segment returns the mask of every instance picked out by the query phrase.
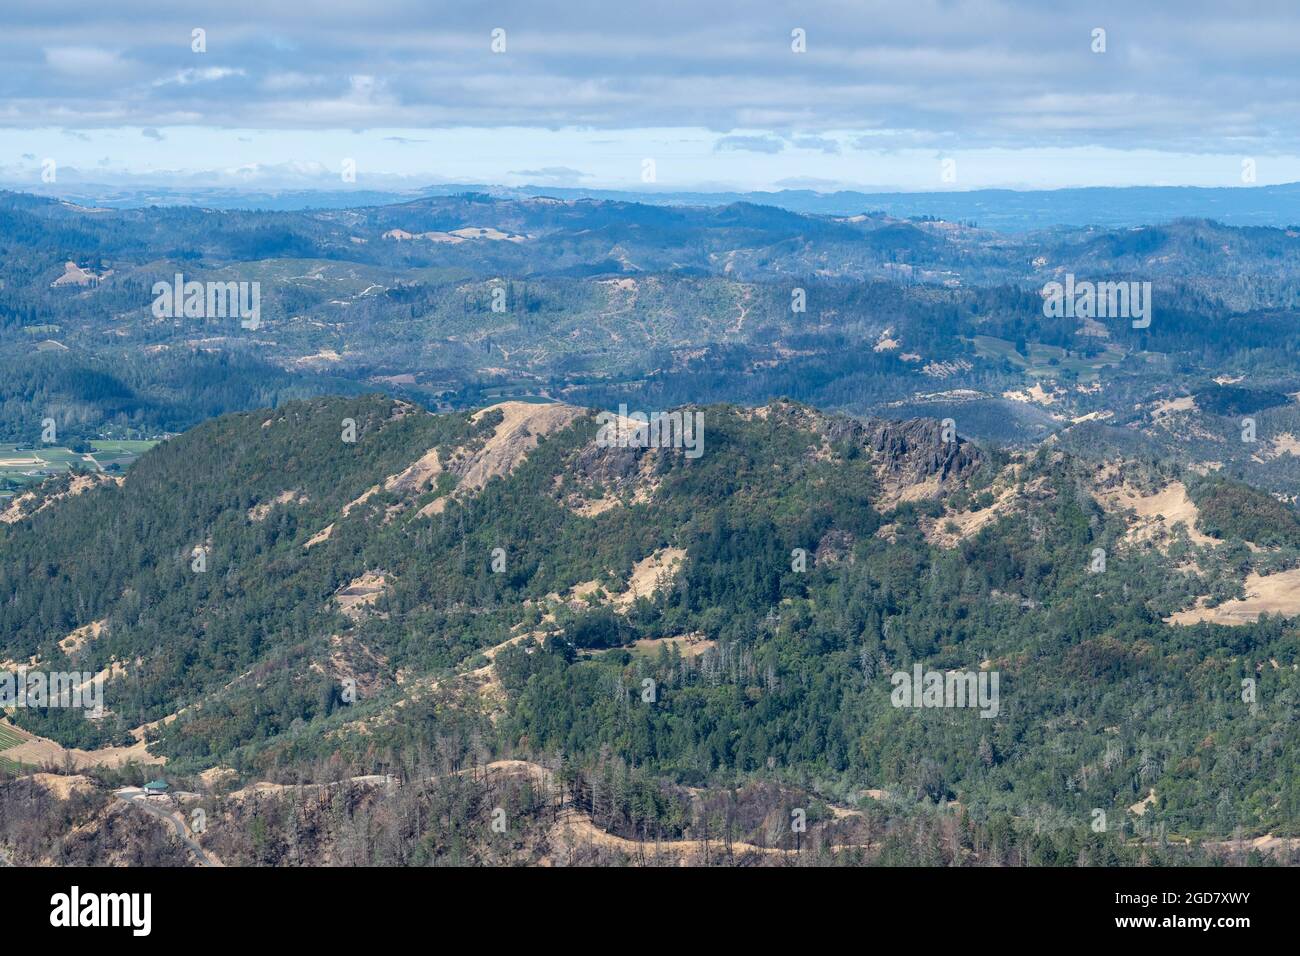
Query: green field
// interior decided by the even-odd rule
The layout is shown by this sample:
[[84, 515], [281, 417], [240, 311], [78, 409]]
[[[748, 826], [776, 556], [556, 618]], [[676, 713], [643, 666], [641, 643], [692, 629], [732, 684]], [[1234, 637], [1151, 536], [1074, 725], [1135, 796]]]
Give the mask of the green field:
[[4, 725], [0, 725], [0, 751], [6, 750], [23, 742], [24, 738], [17, 733], [11, 728]]
[[155, 445], [157, 441], [135, 440], [94, 440], [90, 442], [94, 451], [88, 456], [102, 468], [107, 470], [116, 463], [123, 471], [141, 455]]
[[12, 773], [22, 772], [22, 765], [3, 756], [5, 751], [23, 742], [24, 739], [7, 726], [0, 725], [0, 769]]
[[7, 482], [20, 485], [39, 481], [50, 475], [61, 473], [75, 466], [90, 471], [127, 469], [142, 453], [155, 445], [157, 441], [133, 440], [95, 440], [91, 443], [92, 451], [88, 453], [77, 453], [66, 447], [7, 443], [0, 443], [0, 492]]
[[973, 341], [977, 354], [985, 358], [1006, 360], [1030, 376], [1037, 378], [1056, 378], [1064, 369], [1078, 374], [1079, 381], [1086, 383], [1095, 380], [1103, 367], [1117, 364], [1123, 360], [1124, 352], [1113, 346], [1094, 356], [1089, 357], [1055, 346], [1038, 343], [1027, 343], [1027, 357], [1015, 351], [1015, 344], [1006, 340], [987, 336], [975, 336]]

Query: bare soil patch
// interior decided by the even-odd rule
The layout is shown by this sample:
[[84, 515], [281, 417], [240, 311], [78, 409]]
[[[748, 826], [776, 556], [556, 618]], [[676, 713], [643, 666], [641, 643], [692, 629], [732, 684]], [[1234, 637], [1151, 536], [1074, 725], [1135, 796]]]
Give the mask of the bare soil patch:
[[1280, 614], [1290, 617], [1300, 613], [1300, 568], [1268, 575], [1251, 572], [1244, 582], [1246, 597], [1225, 602], [1216, 607], [1207, 607], [1198, 601], [1198, 605], [1165, 618], [1166, 624], [1187, 625], [1205, 621], [1225, 625], [1236, 625], [1256, 622], [1263, 613]]

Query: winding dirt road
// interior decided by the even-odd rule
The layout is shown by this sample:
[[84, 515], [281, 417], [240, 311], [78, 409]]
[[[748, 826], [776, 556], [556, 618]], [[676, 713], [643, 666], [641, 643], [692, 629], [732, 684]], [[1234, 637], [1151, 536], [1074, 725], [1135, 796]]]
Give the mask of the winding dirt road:
[[182, 819], [178, 814], [166, 811], [150, 803], [147, 797], [140, 791], [119, 792], [115, 794], [117, 798], [142, 810], [155, 818], [171, 823], [179, 839], [191, 852], [200, 866], [214, 867], [222, 865], [209, 855], [193, 837]]

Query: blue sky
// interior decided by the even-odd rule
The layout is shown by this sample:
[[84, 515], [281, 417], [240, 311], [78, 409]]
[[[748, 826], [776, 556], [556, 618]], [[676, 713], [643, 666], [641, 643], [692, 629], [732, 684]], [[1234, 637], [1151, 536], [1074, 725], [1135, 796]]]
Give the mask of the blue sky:
[[[1300, 5], [1292, 3], [1106, 2], [1073, 5], [1038, 2], [647, 3], [620, 6], [604, 2], [441, 4], [403, 0], [284, 2], [164, 3], [6, 0], [0, 23], [0, 182], [39, 182], [43, 161], [54, 160], [61, 182], [340, 189], [345, 161], [355, 162], [358, 189], [460, 182], [650, 189], [945, 189], [1151, 184], [1243, 185], [1243, 159], [1259, 185], [1300, 180], [1300, 67]], [[195, 51], [194, 30], [202, 29], [206, 51]]]

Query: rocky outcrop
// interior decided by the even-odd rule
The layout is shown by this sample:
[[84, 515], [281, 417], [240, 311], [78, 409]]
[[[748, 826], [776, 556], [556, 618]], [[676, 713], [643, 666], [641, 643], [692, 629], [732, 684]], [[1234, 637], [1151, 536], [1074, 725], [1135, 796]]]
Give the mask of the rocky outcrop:
[[874, 420], [865, 426], [866, 445], [878, 456], [883, 473], [907, 483], [920, 483], [936, 477], [941, 482], [965, 480], [980, 464], [979, 452], [973, 446], [956, 436], [950, 441], [944, 440], [942, 423], [932, 419], [913, 419], [904, 421]]
[[500, 412], [501, 420], [490, 437], [480, 446], [472, 449], [459, 450], [444, 467], [460, 479], [458, 492], [478, 492], [491, 478], [507, 475], [517, 467], [537, 445], [538, 439], [560, 431], [588, 413], [584, 409], [560, 403], [540, 404], [511, 401], [499, 404], [475, 413], [475, 421], [490, 413]]
[[585, 481], [619, 485], [635, 477], [640, 469], [640, 458], [647, 450], [639, 447], [602, 446], [593, 442], [582, 449], [574, 459], [573, 468], [575, 474]]
[[833, 446], [846, 444], [870, 452], [877, 461], [882, 477], [897, 482], [917, 484], [934, 479], [943, 482], [964, 480], [979, 466], [981, 459], [977, 448], [954, 434], [952, 441], [944, 441], [943, 426], [939, 420], [922, 418], [899, 421], [884, 419], [859, 419], [841, 415], [830, 415], [798, 403], [782, 400], [749, 412], [747, 417], [764, 419], [819, 434]]

